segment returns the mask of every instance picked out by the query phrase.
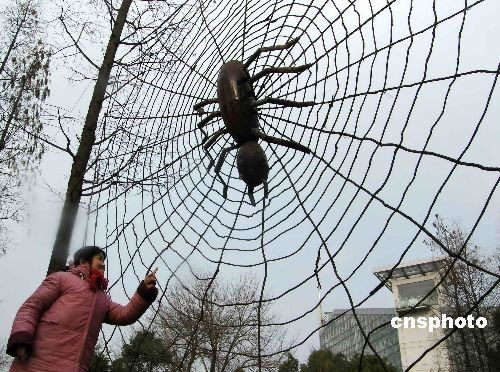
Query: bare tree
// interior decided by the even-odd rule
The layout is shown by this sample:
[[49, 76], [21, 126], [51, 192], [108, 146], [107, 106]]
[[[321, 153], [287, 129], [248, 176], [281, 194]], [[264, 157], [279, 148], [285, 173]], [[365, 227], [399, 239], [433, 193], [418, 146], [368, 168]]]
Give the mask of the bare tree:
[[[92, 149], [96, 140], [96, 130], [108, 83], [116, 54], [132, 0], [123, 0], [117, 14], [101, 65], [98, 69], [98, 76], [96, 81], [84, 124], [78, 148], [73, 158], [73, 162], [69, 179], [59, 227], [57, 233], [48, 269], [48, 274], [53, 272], [62, 270], [65, 266], [68, 255], [70, 241], [82, 194], [83, 181], [87, 170]], [[77, 43], [75, 41], [75, 47], [80, 50]], [[96, 67], [98, 66], [89, 60]]]
[[[446, 281], [439, 288], [439, 294], [443, 307], [439, 311], [453, 317], [461, 317], [471, 309], [481, 296], [495, 284], [495, 278], [489, 276], [458, 259], [453, 265]], [[458, 330], [447, 342], [447, 347], [453, 371], [459, 372], [464, 371], [489, 371], [488, 362], [489, 344], [493, 336], [492, 329], [470, 328], [465, 327]], [[449, 225], [441, 216], [436, 215], [433, 225], [436, 231], [436, 237], [444, 244], [447, 249], [480, 267], [489, 268], [494, 272], [499, 270], [500, 258], [497, 251], [488, 256], [483, 253], [480, 247], [470, 240], [467, 240], [467, 234], [457, 221]], [[471, 313], [475, 318], [484, 317], [491, 320], [491, 315], [499, 303], [499, 291], [495, 290]], [[446, 255], [442, 247], [432, 240], [424, 241], [435, 253]]]
[[[103, 11], [97, 12], [103, 16], [111, 27], [111, 32], [106, 44], [103, 57], [93, 59], [84, 41], [94, 40], [110, 30], [103, 30], [87, 21], [80, 23], [77, 16], [73, 15], [74, 5], [62, 10], [59, 19], [63, 32], [69, 43], [58, 50], [68, 52], [66, 59], [76, 55], [87, 64], [89, 71], [85, 68], [73, 71], [83, 79], [95, 81], [92, 95], [73, 160], [60, 221], [48, 269], [48, 273], [60, 270], [65, 266], [74, 225], [82, 197], [99, 193], [119, 184], [134, 185], [144, 181], [120, 176], [133, 164], [140, 164], [145, 148], [126, 128], [121, 118], [126, 111], [128, 116], [132, 110], [126, 110], [127, 103], [119, 100], [120, 95], [126, 96], [130, 100], [131, 89], [146, 83], [143, 76], [145, 67], [150, 71], [154, 62], [152, 57], [175, 46], [177, 41], [176, 33], [180, 26], [173, 21], [171, 15], [176, 13], [179, 7], [169, 5], [167, 1], [151, 4], [142, 1], [122, 0], [118, 10], [113, 1], [107, 0], [102, 2], [90, 2]], [[110, 153], [111, 143], [119, 145], [120, 153]], [[165, 68], [156, 62], [158, 69]], [[167, 62], [161, 63], [173, 63], [170, 57]], [[134, 111], [131, 115], [140, 115]], [[138, 89], [134, 94], [140, 94]]]
[[0, 255], [5, 253], [8, 240], [8, 228], [10, 223], [22, 220], [24, 200], [23, 196], [24, 186], [28, 180], [31, 172], [39, 163], [45, 148], [45, 142], [39, 137], [43, 130], [41, 115], [42, 104], [49, 95], [49, 72], [50, 52], [46, 45], [39, 15], [41, 6], [34, 0], [15, 0], [6, 5], [1, 15], [2, 31], [0, 42], [0, 83], [2, 88], [0, 92]]
[[[156, 324], [158, 334], [162, 336], [172, 353], [173, 371], [203, 371], [207, 372], [242, 371], [258, 371], [258, 302], [260, 290], [253, 276], [243, 276], [238, 282], [226, 283], [217, 280], [210, 284], [210, 280], [196, 281], [186, 289], [179, 285], [173, 288], [166, 297], [169, 302], [169, 306], [161, 306]], [[263, 303], [260, 312], [261, 355], [272, 354], [285, 348], [285, 333], [282, 327], [272, 324], [277, 320], [268, 303]], [[272, 356], [262, 356], [261, 361], [262, 370], [277, 370], [284, 356], [280, 353]]]

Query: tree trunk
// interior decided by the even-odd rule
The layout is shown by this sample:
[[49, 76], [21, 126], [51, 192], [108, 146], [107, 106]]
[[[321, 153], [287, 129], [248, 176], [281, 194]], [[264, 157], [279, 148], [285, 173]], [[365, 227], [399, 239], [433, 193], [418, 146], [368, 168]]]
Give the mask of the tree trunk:
[[[467, 371], [472, 371], [471, 363], [467, 344], [467, 341], [465, 337], [463, 329], [459, 329], [458, 332], [461, 342], [461, 350], [463, 354], [462, 354], [464, 359], [463, 360]], [[453, 299], [455, 303], [455, 308], [457, 312], [457, 314], [463, 314], [462, 310], [461, 305], [459, 302], [459, 298], [458, 289], [456, 284], [453, 284], [454, 294]]]
[[193, 348], [190, 354], [190, 360], [188, 362], [187, 368], [187, 372], [190, 372], [194, 363], [196, 356], [195, 351]]
[[76, 217], [79, 207], [82, 192], [83, 180], [95, 140], [95, 134], [98, 120], [115, 57], [119, 44], [122, 32], [132, 0], [123, 0], [116, 19], [106, 50], [102, 64], [99, 70], [98, 76], [90, 103], [77, 152], [74, 158], [67, 188], [65, 200], [62, 211], [60, 223], [57, 233], [48, 269], [47, 275], [64, 269], [68, 256], [70, 242]]
[[192, 364], [193, 365], [196, 358], [197, 340], [196, 335], [194, 335], [192, 344], [190, 352], [190, 358], [188, 362], [187, 368], [187, 372], [190, 372], [192, 368]]
[[[483, 329], [473, 329], [469, 332], [471, 332], [475, 347], [480, 370], [481, 371], [487, 371], [487, 360], [485, 360], [488, 353], [488, 349], [487, 344], [482, 342], [483, 340], [485, 341]], [[467, 306], [470, 307], [473, 303], [477, 303], [478, 299], [478, 295], [476, 293], [476, 285], [474, 285], [473, 274], [469, 266], [466, 266], [466, 270], [468, 285], [470, 289], [470, 296], [472, 297], [469, 302], [472, 302]], [[476, 315], [476, 319], [482, 316], [482, 310], [479, 305], [474, 311]]]
[[216, 372], [216, 368], [217, 354], [217, 348], [215, 347], [214, 346], [212, 350], [211, 361], [210, 372]]

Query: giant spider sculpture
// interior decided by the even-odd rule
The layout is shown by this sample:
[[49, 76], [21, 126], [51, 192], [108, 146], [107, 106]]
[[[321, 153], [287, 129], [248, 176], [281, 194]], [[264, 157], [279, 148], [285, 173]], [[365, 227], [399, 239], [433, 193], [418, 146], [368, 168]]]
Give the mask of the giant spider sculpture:
[[[229, 133], [236, 143], [222, 150], [215, 168], [215, 172], [224, 187], [222, 197], [227, 198], [227, 185], [219, 174], [227, 153], [238, 148], [236, 160], [240, 178], [247, 184], [250, 202], [255, 206], [253, 192], [255, 187], [264, 184], [264, 197], [268, 198], [268, 188], [267, 179], [269, 172], [269, 165], [264, 151], [258, 143], [258, 139], [301, 151], [305, 153], [310, 153], [310, 149], [294, 141], [268, 136], [259, 130], [259, 124], [257, 107], [263, 104], [272, 103], [290, 107], [303, 107], [313, 105], [315, 102], [298, 102], [268, 97], [257, 101], [252, 84], [264, 76], [273, 73], [300, 73], [312, 66], [308, 64], [296, 67], [274, 67], [266, 68], [252, 77], [248, 73], [248, 68], [259, 56], [263, 52], [286, 49], [290, 48], [298, 42], [298, 37], [283, 45], [277, 45], [270, 47], [263, 47], [256, 50], [245, 63], [235, 60], [227, 61], [220, 69], [217, 82], [217, 98], [205, 100], [198, 103], [193, 107], [200, 115], [204, 113], [203, 107], [209, 104], [219, 103], [220, 110], [210, 114], [197, 125], [204, 135], [202, 142], [205, 151], [211, 160], [208, 169], [212, 167], [215, 161], [210, 155], [209, 150], [211, 146], [225, 134]], [[209, 136], [203, 129], [211, 120], [221, 116], [225, 126]]]

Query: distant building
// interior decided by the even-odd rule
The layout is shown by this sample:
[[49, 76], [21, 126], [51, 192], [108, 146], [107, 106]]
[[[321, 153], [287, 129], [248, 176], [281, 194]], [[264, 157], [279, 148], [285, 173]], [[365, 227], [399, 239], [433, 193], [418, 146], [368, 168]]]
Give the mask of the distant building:
[[[435, 291], [409, 313], [404, 314], [426, 296], [435, 285], [446, 262], [444, 256], [430, 259], [401, 263], [397, 268], [393, 270], [389, 280], [385, 284], [393, 293], [398, 316], [413, 317], [413, 318], [439, 316], [441, 307], [439, 297]], [[428, 328], [407, 328], [399, 327], [398, 332], [402, 366], [404, 370], [443, 336], [442, 330], [436, 328], [433, 332], [429, 332]], [[411, 371], [420, 372], [441, 372], [450, 370], [450, 365], [445, 343], [441, 343], [413, 367]], [[392, 265], [375, 270], [374, 274], [381, 281], [385, 280], [391, 272]]]
[[[364, 339], [357, 322], [351, 310], [345, 309], [337, 309], [328, 314], [326, 321], [333, 320], [320, 330], [320, 348], [327, 349], [335, 353], [340, 353], [349, 358], [357, 354], [361, 354], [364, 343]], [[369, 340], [373, 347], [381, 357], [387, 358], [388, 362], [394, 366], [399, 370], [402, 370], [398, 339], [398, 333], [396, 329], [392, 328], [389, 324], [377, 330], [371, 335]], [[394, 308], [358, 308], [356, 313], [365, 334], [382, 324], [390, 321], [397, 314]], [[365, 354], [374, 354], [368, 346], [365, 349]]]

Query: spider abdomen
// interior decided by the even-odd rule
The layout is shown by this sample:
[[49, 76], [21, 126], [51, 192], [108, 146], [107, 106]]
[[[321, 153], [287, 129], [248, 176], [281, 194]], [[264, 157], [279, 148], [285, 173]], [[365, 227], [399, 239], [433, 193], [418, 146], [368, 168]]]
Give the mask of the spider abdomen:
[[225, 125], [230, 134], [239, 145], [247, 141], [256, 140], [256, 138], [252, 133], [252, 128], [258, 128], [258, 116], [254, 104], [256, 100], [252, 85], [249, 81], [250, 76], [242, 62], [233, 60], [224, 64], [220, 70], [217, 83], [217, 95], [221, 113]]

